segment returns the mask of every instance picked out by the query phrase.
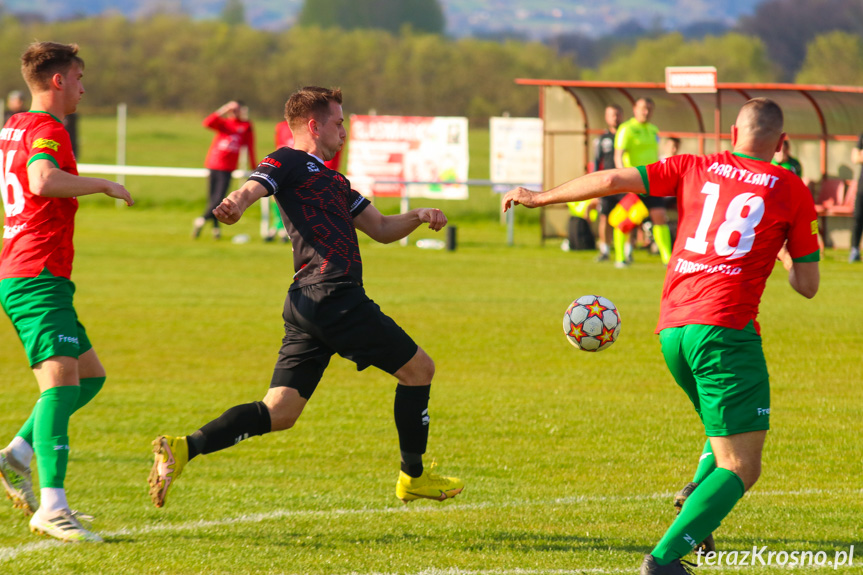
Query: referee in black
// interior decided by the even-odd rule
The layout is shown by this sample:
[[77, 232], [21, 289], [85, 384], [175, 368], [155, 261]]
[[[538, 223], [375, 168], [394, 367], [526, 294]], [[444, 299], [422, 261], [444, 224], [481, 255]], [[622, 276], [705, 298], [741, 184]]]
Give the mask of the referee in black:
[[292, 94], [285, 105], [285, 116], [295, 137], [294, 148], [283, 147], [266, 156], [242, 187], [230, 194], [212, 211], [221, 223], [234, 224], [256, 200], [274, 195], [292, 242], [295, 274], [284, 305], [285, 334], [268, 391], [262, 401], [235, 406], [188, 436], [161, 435], [152, 442], [155, 459], [149, 478], [151, 499], [158, 508], [164, 505], [168, 491], [190, 459], [232, 446], [247, 438], [293, 427], [314, 391], [334, 353], [356, 362], [358, 371], [374, 365], [397, 378], [394, 413], [401, 454], [401, 468], [395, 494], [405, 503], [420, 498], [443, 500], [461, 493], [464, 485], [460, 479], [438, 475], [423, 467], [422, 455], [426, 452], [429, 420], [428, 409], [430, 385], [435, 371], [433, 360], [365, 294], [362, 284], [362, 264], [356, 235], [357, 228], [378, 242], [387, 243], [403, 238], [424, 223], [437, 232], [448, 222], [441, 210], [424, 208], [386, 217], [354, 189], [343, 175], [324, 166], [344, 146], [345, 134], [341, 90], [307, 86]]

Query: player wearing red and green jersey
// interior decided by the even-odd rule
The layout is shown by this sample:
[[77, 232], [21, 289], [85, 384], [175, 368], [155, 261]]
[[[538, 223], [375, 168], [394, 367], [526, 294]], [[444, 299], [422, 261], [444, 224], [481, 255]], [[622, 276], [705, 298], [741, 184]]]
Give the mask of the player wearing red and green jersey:
[[74, 231], [74, 218], [78, 205], [77, 197], [53, 198], [36, 195], [31, 192], [27, 166], [35, 160], [47, 160], [66, 173], [77, 175], [77, 168], [69, 137], [61, 121], [47, 112], [34, 112], [15, 114], [0, 131], [0, 156], [4, 161], [3, 192], [2, 197], [6, 214], [2, 255], [0, 259], [0, 280], [19, 277], [36, 277], [45, 270], [55, 277], [70, 278], [74, 251], [72, 240]]
[[763, 288], [777, 257], [782, 261], [793, 289], [810, 299], [819, 288], [817, 225], [812, 197], [796, 176], [769, 163], [784, 139], [782, 111], [774, 101], [760, 97], [744, 104], [731, 131], [734, 151], [704, 157], [680, 156], [638, 169], [626, 168], [590, 174], [540, 193], [517, 187], [502, 198], [505, 211], [518, 203], [530, 207], [583, 200], [624, 192], [677, 196], [680, 227], [666, 276], [658, 329], [665, 361], [679, 386], [686, 392], [703, 424], [708, 438], [694, 480], [674, 498], [682, 511], [640, 568], [641, 575], [686, 575], [681, 558], [697, 546], [712, 544], [712, 533], [761, 474], [761, 453], [769, 426], [770, 402], [769, 380], [756, 319]]
[[707, 156], [679, 155], [638, 169], [651, 196], [676, 196], [680, 220], [677, 241], [673, 249], [663, 292], [657, 334], [666, 327], [700, 324], [742, 329], [756, 319], [759, 303], [768, 277], [772, 273], [777, 255], [787, 240], [787, 249], [793, 261], [818, 262], [817, 220], [811, 193], [793, 173], [763, 160], [729, 152]]
[[[83, 61], [77, 56], [78, 46], [37, 41], [22, 54], [22, 72], [32, 95], [33, 112], [13, 115], [0, 132], [0, 192], [5, 208], [4, 243], [0, 261], [0, 302], [21, 340], [40, 389], [40, 397], [30, 416], [11, 443], [0, 451], [0, 481], [13, 505], [30, 515], [30, 530], [66, 541], [101, 542], [101, 537], [82, 526], [67, 504], [64, 486], [69, 450], [68, 427], [70, 416], [97, 395], [105, 380], [105, 372], [73, 307], [74, 284], [70, 280], [74, 251], [73, 246], [74, 220], [79, 196], [102, 193], [132, 204], [131, 196], [123, 186], [103, 179], [79, 177], [69, 137], [61, 122], [64, 117], [74, 112], [83, 93]], [[29, 465], [35, 452], [41, 488], [38, 501], [33, 491]]]

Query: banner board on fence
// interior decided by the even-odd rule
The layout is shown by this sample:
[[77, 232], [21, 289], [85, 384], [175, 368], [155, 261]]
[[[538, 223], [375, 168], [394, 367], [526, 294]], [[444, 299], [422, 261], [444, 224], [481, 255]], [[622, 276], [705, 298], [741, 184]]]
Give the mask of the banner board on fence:
[[692, 66], [690, 67], [665, 67], [665, 86], [668, 93], [717, 93], [717, 68], [710, 66]]
[[491, 117], [490, 122], [490, 181], [509, 184], [518, 183], [535, 186], [543, 182], [543, 121], [538, 118], [525, 118]]
[[[468, 189], [466, 185], [445, 182], [465, 182], [468, 178], [468, 120], [463, 117], [420, 117], [352, 115], [350, 120], [348, 174], [353, 188], [366, 196], [401, 196], [443, 199], [468, 199]], [[424, 184], [379, 183], [382, 181], [416, 181]]]

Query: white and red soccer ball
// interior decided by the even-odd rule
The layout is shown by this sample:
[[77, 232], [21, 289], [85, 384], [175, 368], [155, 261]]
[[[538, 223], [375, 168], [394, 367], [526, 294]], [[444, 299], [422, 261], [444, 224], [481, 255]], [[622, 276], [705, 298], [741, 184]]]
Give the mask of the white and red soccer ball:
[[582, 350], [592, 352], [601, 351], [611, 346], [619, 337], [621, 326], [621, 320], [619, 312], [614, 304], [606, 298], [595, 295], [586, 295], [575, 300], [567, 309], [563, 318], [563, 330], [569, 342], [574, 346]]

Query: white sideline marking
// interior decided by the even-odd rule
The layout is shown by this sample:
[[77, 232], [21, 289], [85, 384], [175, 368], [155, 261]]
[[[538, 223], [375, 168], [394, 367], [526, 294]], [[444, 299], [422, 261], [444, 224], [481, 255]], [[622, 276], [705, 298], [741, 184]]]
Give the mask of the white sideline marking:
[[[156, 524], [108, 532], [98, 531], [106, 539], [123, 536], [138, 536], [152, 533], [196, 530], [237, 524], [254, 523], [292, 517], [332, 517], [358, 515], [380, 515], [396, 513], [440, 513], [477, 510], [484, 509], [560, 505], [570, 505], [580, 503], [638, 501], [671, 498], [672, 492], [629, 496], [592, 496], [582, 495], [543, 501], [516, 501], [508, 503], [489, 502], [468, 504], [455, 504], [435, 507], [423, 506], [410, 509], [404, 507], [315, 510], [282, 510], [214, 520], [201, 520], [176, 524]], [[418, 572], [412, 575], [536, 575], [544, 573], [559, 575], [590, 573], [599, 575], [629, 572], [632, 569], [611, 569], [535, 570], [514, 569], [500, 570], [480, 570], [440, 569], [432, 568]], [[50, 549], [65, 544], [56, 540], [43, 541], [8, 547], [0, 547], [0, 563], [11, 560], [22, 554]], [[827, 494], [850, 494], [863, 495], [863, 489], [834, 490], [814, 489], [792, 491], [755, 491], [746, 497], [758, 497], [797, 496]], [[387, 573], [372, 572], [364, 575], [396, 575]], [[772, 565], [761, 568], [775, 568], [780, 566]], [[348, 575], [358, 575], [354, 572]]]

